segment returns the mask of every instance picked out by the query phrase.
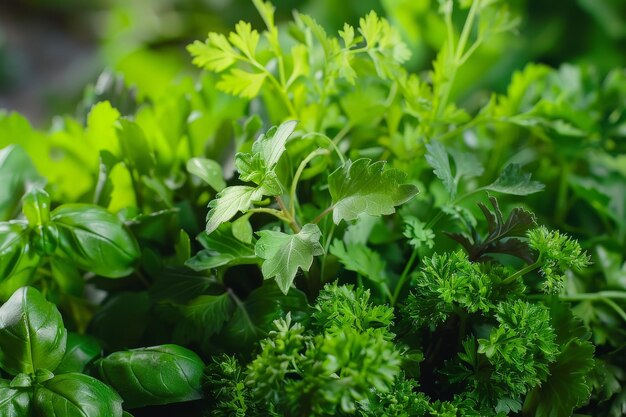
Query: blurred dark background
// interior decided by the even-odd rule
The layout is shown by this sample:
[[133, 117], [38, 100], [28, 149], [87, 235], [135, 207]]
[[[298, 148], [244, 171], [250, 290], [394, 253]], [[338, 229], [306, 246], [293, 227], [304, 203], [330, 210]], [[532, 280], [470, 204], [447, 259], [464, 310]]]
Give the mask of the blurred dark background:
[[[10, 0], [0, 2], [0, 109], [22, 112], [37, 126], [47, 126], [54, 114], [73, 113], [86, 85], [94, 83], [103, 70], [108, 69], [122, 73], [128, 83], [135, 85], [140, 95], [158, 97], [172, 81], [186, 74], [194, 74], [185, 45], [196, 39], [204, 39], [209, 30], [227, 32], [240, 20], [252, 21], [258, 29], [263, 26], [250, 0]], [[612, 68], [626, 66], [626, 0], [509, 0], [512, 10], [521, 16], [523, 22], [517, 35], [504, 37], [499, 41], [508, 43], [507, 48], [491, 48], [508, 51], [505, 55], [490, 52], [488, 46], [466, 67], [457, 87], [457, 95], [484, 87], [501, 90], [507, 85], [512, 71], [532, 60], [557, 66], [565, 62], [594, 65], [602, 74]], [[441, 24], [437, 16], [438, 0], [274, 0], [279, 19], [289, 19], [294, 8], [311, 15], [329, 31], [337, 31], [345, 21], [353, 23], [372, 9], [392, 20], [413, 49], [411, 70], [420, 71], [428, 69], [435, 50], [443, 38]]]

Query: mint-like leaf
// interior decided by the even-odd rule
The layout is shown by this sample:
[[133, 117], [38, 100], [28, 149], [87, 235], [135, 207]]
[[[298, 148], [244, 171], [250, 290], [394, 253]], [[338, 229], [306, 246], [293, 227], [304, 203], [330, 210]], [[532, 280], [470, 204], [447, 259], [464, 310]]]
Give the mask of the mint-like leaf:
[[218, 195], [216, 199], [212, 200], [209, 204], [210, 209], [207, 215], [207, 219], [206, 232], [209, 234], [216, 230], [219, 225], [231, 219], [238, 211], [245, 211], [249, 209], [253, 201], [259, 200], [262, 196], [262, 192], [257, 188], [246, 186], [234, 186], [223, 189]]

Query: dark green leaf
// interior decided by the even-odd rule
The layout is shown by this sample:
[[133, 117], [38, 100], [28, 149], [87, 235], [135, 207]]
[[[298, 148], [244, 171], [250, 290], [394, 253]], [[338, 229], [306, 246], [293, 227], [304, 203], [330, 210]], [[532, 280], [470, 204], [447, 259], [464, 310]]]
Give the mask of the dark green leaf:
[[151, 306], [150, 298], [146, 292], [133, 293], [127, 292], [123, 292], [114, 295], [113, 297], [101, 306], [94, 316], [89, 327], [90, 333], [102, 341], [105, 347], [109, 350], [118, 350], [132, 347], [136, 347], [143, 336], [146, 328]]
[[86, 366], [101, 354], [102, 348], [99, 342], [91, 336], [87, 335], [80, 335], [69, 331], [67, 339], [67, 345], [64, 357], [59, 365], [55, 370], [56, 374], [75, 372], [83, 373], [86, 367]]
[[140, 255], [138, 245], [134, 238], [118, 218], [103, 208], [98, 206], [82, 204], [70, 204], [59, 207], [52, 212], [52, 220], [59, 230], [59, 246], [64, 255], [71, 259], [81, 268], [106, 277], [114, 278], [126, 276], [132, 272]]
[[593, 356], [594, 348], [591, 343], [574, 339], [566, 345], [556, 361], [550, 365], [549, 370], [550, 375], [547, 380], [528, 394], [523, 407], [523, 414], [527, 416], [540, 417], [570, 417], [574, 409], [583, 405], [588, 401], [591, 391], [591, 387], [588, 381], [588, 376], [594, 365]]
[[12, 388], [10, 381], [0, 379], [0, 416], [5, 417], [29, 417], [31, 414], [31, 398], [32, 394], [29, 390]]
[[66, 347], [67, 333], [63, 325], [62, 318], [55, 305], [46, 301], [39, 291], [31, 287], [23, 287], [15, 292], [7, 302], [0, 307], [0, 367], [12, 375], [20, 373], [34, 374], [36, 370], [42, 368], [50, 370], [54, 370], [62, 360]]
[[221, 330], [225, 322], [229, 320], [233, 312], [234, 304], [228, 293], [218, 295], [202, 295], [195, 298], [190, 301], [185, 305], [176, 306], [178, 313], [182, 316], [178, 324], [176, 331], [176, 335], [181, 338], [183, 342], [194, 341], [198, 341], [204, 350], [209, 350], [210, 344], [210, 338]]
[[230, 266], [242, 264], [253, 264], [258, 262], [253, 245], [249, 243], [245, 243], [238, 239], [233, 234], [232, 225], [228, 223], [222, 225], [210, 235], [204, 233], [199, 236], [198, 240], [205, 249], [201, 251], [186, 262], [186, 266], [198, 271], [216, 268], [222, 266]]
[[17, 276], [30, 276], [39, 263], [40, 256], [33, 250], [31, 250], [28, 225], [24, 221], [0, 222], [0, 281], [9, 278]]
[[122, 417], [122, 400], [117, 393], [108, 386], [100, 381], [89, 376], [77, 373], [69, 373], [56, 376], [42, 385], [36, 387], [33, 404], [39, 416], [54, 417], [93, 417], [97, 416], [116, 417]]
[[0, 184], [3, 184], [0, 188], [0, 221], [9, 220], [18, 214], [18, 208], [22, 195], [27, 191], [29, 184], [36, 184], [43, 185], [44, 181], [42, 177], [40, 177], [27, 153], [18, 145], [11, 145], [3, 149], [0, 149]]
[[100, 378], [118, 391], [124, 400], [125, 407], [133, 408], [154, 405], [159, 405], [194, 400], [202, 397], [201, 383], [203, 371], [205, 366], [197, 354], [185, 348], [175, 345], [163, 345], [114, 353], [96, 362], [96, 368]]
[[381, 161], [372, 163], [370, 159], [362, 158], [353, 162], [349, 161], [343, 166], [334, 171], [328, 178], [329, 188], [333, 203], [333, 221], [338, 224], [342, 220], [353, 220], [363, 213], [375, 216], [388, 215], [395, 212], [395, 207], [404, 203], [417, 194], [418, 190], [414, 185], [404, 183], [407, 175], [396, 169], [385, 169], [386, 163]]

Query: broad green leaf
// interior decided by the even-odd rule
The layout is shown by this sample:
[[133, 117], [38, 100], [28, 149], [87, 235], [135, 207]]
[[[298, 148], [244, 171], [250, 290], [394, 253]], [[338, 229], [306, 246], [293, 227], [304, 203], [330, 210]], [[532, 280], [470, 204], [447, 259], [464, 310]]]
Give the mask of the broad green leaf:
[[53, 371], [62, 360], [66, 347], [67, 333], [63, 325], [62, 317], [54, 304], [47, 301], [40, 292], [31, 287], [23, 287], [16, 291], [5, 304], [0, 307], [0, 367], [10, 374], [15, 375], [19, 373], [34, 374], [36, 370], [43, 368]]
[[280, 158], [286, 149], [285, 146], [290, 136], [294, 131], [298, 122], [293, 120], [282, 123], [279, 127], [274, 127], [268, 130], [265, 134], [260, 136], [253, 144], [253, 153], [260, 153], [267, 167], [272, 168], [277, 164]]
[[31, 415], [31, 401], [32, 393], [28, 390], [12, 388], [9, 380], [0, 379], [0, 416], [7, 417], [27, 417]]
[[140, 256], [138, 244], [133, 236], [118, 218], [102, 207], [84, 204], [67, 204], [59, 207], [52, 212], [52, 222], [57, 226], [59, 233], [59, 248], [65, 256], [74, 261], [80, 268], [106, 277], [115, 278], [126, 276], [132, 272], [136, 263]]
[[17, 210], [22, 196], [26, 191], [30, 184], [37, 184], [42, 185], [44, 182], [43, 178], [38, 174], [31, 160], [23, 148], [18, 145], [11, 145], [0, 150], [0, 184], [3, 184], [0, 188], [0, 221], [9, 220], [19, 213]]
[[171, 300], [176, 302], [183, 303], [206, 291], [212, 285], [217, 283], [216, 278], [208, 273], [197, 272], [187, 268], [179, 267], [167, 268], [157, 271], [157, 278], [150, 289], [151, 296], [158, 300]]
[[0, 281], [10, 278], [18, 276], [24, 277], [32, 275], [39, 263], [40, 257], [32, 248], [30, 242], [30, 232], [26, 223], [22, 221], [13, 221], [9, 222], [0, 222]]
[[117, 131], [119, 143], [125, 161], [130, 169], [135, 169], [141, 176], [145, 175], [149, 176], [151, 171], [155, 164], [148, 142], [141, 127], [136, 123], [126, 119], [119, 120], [120, 126]]
[[210, 347], [210, 338], [221, 330], [225, 322], [229, 320], [232, 315], [234, 304], [228, 293], [218, 295], [202, 295], [195, 298], [190, 301], [185, 305], [176, 306], [178, 312], [182, 317], [178, 324], [175, 335], [181, 338], [185, 343], [189, 341], [198, 341], [205, 351], [209, 351]]
[[524, 403], [523, 414], [536, 417], [568, 417], [572, 415], [573, 410], [585, 404], [589, 399], [591, 392], [591, 386], [588, 380], [589, 374], [595, 365], [593, 357], [594, 347], [591, 343], [577, 339], [572, 339], [565, 347], [555, 362], [550, 365], [548, 379], [528, 394]]
[[67, 345], [64, 357], [59, 365], [55, 370], [55, 374], [60, 374], [74, 372], [82, 373], [88, 364], [101, 355], [102, 348], [99, 342], [91, 336], [68, 332]]
[[217, 83], [217, 88], [225, 92], [245, 98], [251, 99], [256, 97], [263, 85], [264, 81], [267, 76], [264, 72], [259, 73], [253, 72], [249, 72], [236, 68], [223, 75]]
[[248, 186], [233, 186], [226, 188], [219, 193], [216, 198], [209, 203], [210, 210], [207, 215], [207, 219], [206, 232], [209, 234], [216, 230], [220, 224], [228, 221], [239, 211], [243, 212], [249, 209], [253, 201], [257, 201], [263, 196], [259, 189]]
[[349, 161], [330, 175], [328, 179], [330, 192], [333, 204], [333, 221], [338, 224], [342, 220], [350, 221], [355, 219], [363, 213], [374, 216], [393, 214], [396, 206], [403, 204], [419, 192], [413, 184], [405, 184], [406, 176], [403, 172], [395, 169], [385, 169], [386, 163], [381, 161], [372, 163], [370, 159], [362, 158], [353, 162]]
[[287, 295], [298, 270], [308, 271], [313, 261], [313, 257], [324, 254], [324, 250], [319, 242], [321, 233], [317, 225], [307, 223], [297, 234], [289, 235], [281, 232], [265, 230], [257, 233], [260, 237], [255, 246], [256, 255], [264, 260], [262, 267], [262, 272], [265, 279], [275, 278], [280, 289]]
[[250, 243], [245, 243], [238, 239], [233, 234], [232, 224], [223, 224], [210, 235], [202, 234], [197, 238], [205, 249], [199, 252], [185, 263], [185, 265], [197, 271], [199, 271], [216, 268], [222, 266], [230, 266], [244, 264], [252, 264], [257, 263], [258, 259], [255, 253], [254, 246]]
[[30, 226], [33, 227], [49, 223], [50, 219], [50, 197], [43, 189], [37, 188], [32, 188], [24, 197], [22, 203], [23, 205], [22, 210], [24, 215], [28, 221]]
[[204, 158], [192, 158], [187, 163], [186, 167], [188, 172], [200, 178], [215, 190], [219, 192], [223, 190], [226, 186], [221, 167], [218, 163], [210, 159]]
[[35, 389], [33, 405], [38, 415], [49, 417], [93, 417], [97, 416], [116, 417], [122, 417], [122, 400], [116, 392], [104, 383], [87, 375], [76, 373], [69, 373], [56, 376], [42, 385], [38, 385]]
[[131, 408], [188, 401], [202, 398], [202, 376], [205, 365], [197, 354], [183, 347], [169, 344], [114, 353], [104, 358], [96, 361], [95, 365], [100, 378], [115, 389], [122, 396], [126, 407]]
[[518, 195], [522, 196], [532, 194], [541, 191], [545, 188], [544, 185], [536, 181], [531, 181], [531, 174], [522, 172], [520, 164], [508, 164], [497, 179], [492, 184], [482, 187], [486, 190], [498, 192], [506, 194]]

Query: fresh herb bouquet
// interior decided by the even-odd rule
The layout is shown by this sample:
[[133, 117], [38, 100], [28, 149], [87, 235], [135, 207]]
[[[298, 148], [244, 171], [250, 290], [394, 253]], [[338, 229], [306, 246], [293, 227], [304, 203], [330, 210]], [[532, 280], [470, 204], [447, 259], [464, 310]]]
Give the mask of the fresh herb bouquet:
[[462, 107], [454, 100], [455, 79], [481, 47], [493, 47], [519, 23], [501, 0], [439, 0], [439, 13], [446, 38], [429, 72], [412, 75], [403, 66], [412, 54], [393, 25], [373, 12], [329, 35], [312, 17], [297, 13], [288, 25], [277, 27], [271, 3], [252, 0], [266, 27], [261, 31], [241, 21], [228, 36], [214, 32], [188, 46], [195, 64], [206, 70], [198, 80], [182, 80], [160, 97], [145, 97], [108, 73], [86, 94], [76, 117], [57, 118], [48, 132], [36, 131], [18, 114], [0, 114], [0, 298], [0, 416], [117, 417], [135, 415], [312, 416], [335, 415], [386, 416], [615, 416], [625, 414], [626, 270], [626, 72], [618, 69], [603, 77], [591, 68], [566, 65], [559, 69], [533, 64], [514, 74], [505, 95], [481, 96]]

